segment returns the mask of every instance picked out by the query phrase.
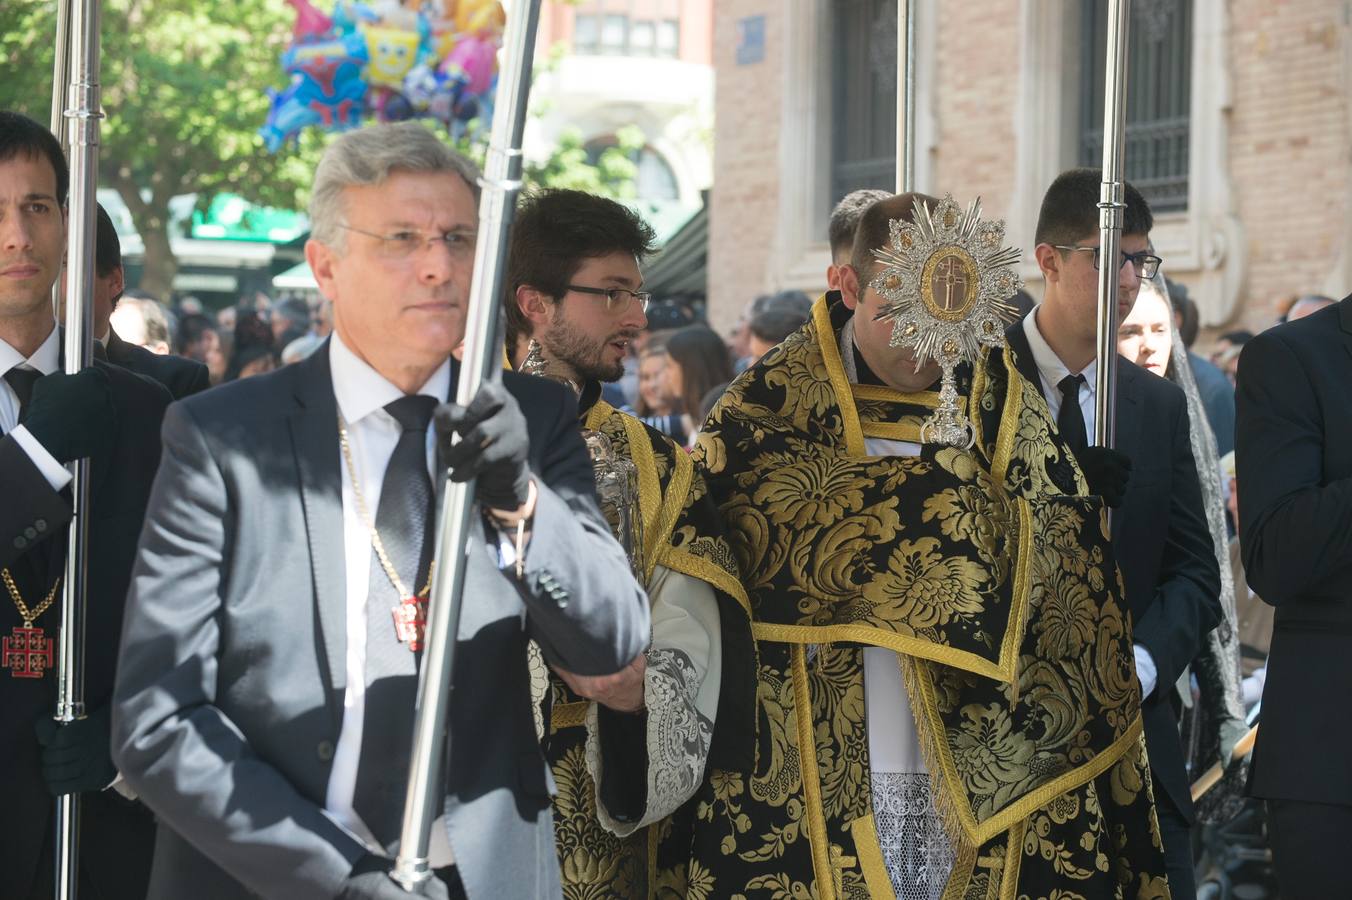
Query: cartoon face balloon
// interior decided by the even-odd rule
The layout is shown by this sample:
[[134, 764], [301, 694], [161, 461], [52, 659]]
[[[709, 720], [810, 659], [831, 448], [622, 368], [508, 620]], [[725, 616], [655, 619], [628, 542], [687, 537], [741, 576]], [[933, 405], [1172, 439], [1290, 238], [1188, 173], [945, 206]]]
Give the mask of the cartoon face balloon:
[[369, 58], [366, 79], [372, 85], [396, 89], [402, 86], [404, 78], [417, 61], [420, 39], [416, 32], [384, 27], [368, 27], [364, 29], [368, 46]]

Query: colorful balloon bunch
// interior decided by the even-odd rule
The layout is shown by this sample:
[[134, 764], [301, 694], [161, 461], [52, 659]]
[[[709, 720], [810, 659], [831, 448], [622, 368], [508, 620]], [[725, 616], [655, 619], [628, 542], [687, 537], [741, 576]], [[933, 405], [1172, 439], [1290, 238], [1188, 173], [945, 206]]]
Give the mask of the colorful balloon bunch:
[[491, 120], [493, 90], [496, 84], [496, 56], [506, 18], [499, 0], [379, 0], [371, 3], [337, 0], [332, 16], [319, 11], [309, 0], [287, 0], [297, 13], [291, 46], [281, 55], [281, 66], [291, 79], [281, 92], [270, 88], [271, 107], [266, 122], [259, 132], [271, 153], [309, 126], [336, 131], [356, 127], [369, 116], [381, 121], [396, 121], [416, 117], [432, 117], [459, 136], [473, 119]]

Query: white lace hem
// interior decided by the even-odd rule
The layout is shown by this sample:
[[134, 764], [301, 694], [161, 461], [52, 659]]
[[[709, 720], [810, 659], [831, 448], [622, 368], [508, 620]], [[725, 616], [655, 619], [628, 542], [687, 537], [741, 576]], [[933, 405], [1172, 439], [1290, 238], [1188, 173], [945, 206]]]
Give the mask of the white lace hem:
[[871, 784], [874, 820], [881, 851], [897, 900], [939, 900], [952, 870], [955, 855], [934, 805], [929, 775], [922, 773], [871, 773]]

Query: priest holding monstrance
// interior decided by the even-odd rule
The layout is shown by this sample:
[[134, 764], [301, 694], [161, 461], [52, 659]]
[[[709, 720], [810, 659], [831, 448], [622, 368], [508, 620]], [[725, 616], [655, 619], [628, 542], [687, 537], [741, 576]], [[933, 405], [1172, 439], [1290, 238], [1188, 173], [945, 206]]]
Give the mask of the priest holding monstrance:
[[1082, 474], [1055, 429], [1037, 389], [1023, 381], [1004, 350], [1004, 302], [1020, 285], [1000, 222], [981, 222], [978, 207], [908, 193], [877, 202], [862, 218], [840, 292], [818, 300], [810, 322], [735, 381], [702, 430], [695, 454], [726, 523], [753, 607], [759, 662], [757, 759], [753, 772], [714, 770], [699, 793], [686, 896], [918, 898], [963, 897], [1155, 898], [1169, 896], [1144, 749], [1130, 628], [1099, 497], [1090, 496]]

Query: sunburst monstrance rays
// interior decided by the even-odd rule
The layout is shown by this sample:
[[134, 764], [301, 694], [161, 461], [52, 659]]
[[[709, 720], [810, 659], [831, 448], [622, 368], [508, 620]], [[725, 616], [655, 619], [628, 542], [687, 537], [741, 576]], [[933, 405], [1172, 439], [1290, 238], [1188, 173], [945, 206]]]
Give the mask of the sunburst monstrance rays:
[[881, 267], [870, 284], [885, 300], [878, 318], [892, 320], [891, 346], [912, 350], [918, 367], [934, 360], [943, 370], [940, 406], [922, 429], [922, 439], [955, 446], [971, 445], [971, 426], [959, 409], [953, 370], [960, 362], [972, 362], [979, 356], [982, 346], [1004, 346], [1004, 326], [1015, 310], [1007, 301], [1023, 284], [1015, 269], [1022, 256], [1017, 248], [1004, 247], [1004, 222], [982, 222], [979, 197], [964, 210], [948, 195], [932, 209], [922, 201], [916, 205], [915, 222], [891, 221], [889, 245], [874, 253]]

